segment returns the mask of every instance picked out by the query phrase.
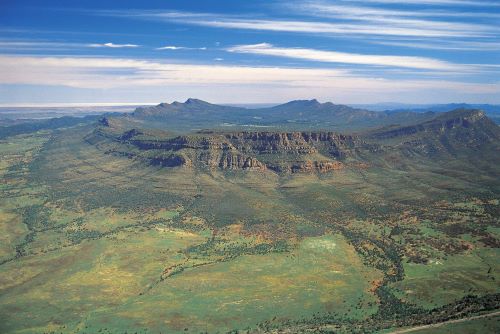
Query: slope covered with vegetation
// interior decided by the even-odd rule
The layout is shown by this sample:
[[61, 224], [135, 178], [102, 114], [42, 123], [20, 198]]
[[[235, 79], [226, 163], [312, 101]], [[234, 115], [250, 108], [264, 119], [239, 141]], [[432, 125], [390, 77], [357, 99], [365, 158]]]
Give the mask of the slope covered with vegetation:
[[2, 183], [0, 189], [0, 332], [5, 333], [68, 333], [285, 332], [332, 331], [341, 333], [382, 332], [405, 326], [418, 326], [493, 312], [500, 307], [499, 268], [500, 225], [499, 128], [480, 111], [458, 110], [410, 124], [394, 125], [355, 134], [326, 131], [225, 131], [215, 130], [174, 133], [159, 120], [153, 128], [148, 121], [129, 116], [107, 117], [94, 124], [8, 136], [0, 141]]

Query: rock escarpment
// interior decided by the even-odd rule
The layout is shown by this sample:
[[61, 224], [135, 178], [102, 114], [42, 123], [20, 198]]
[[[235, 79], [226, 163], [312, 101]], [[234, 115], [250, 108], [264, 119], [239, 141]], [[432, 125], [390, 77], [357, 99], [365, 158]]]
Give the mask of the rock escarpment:
[[[483, 161], [495, 161], [499, 160], [490, 152], [500, 152], [500, 128], [495, 124], [480, 110], [470, 110], [459, 109], [440, 114], [430, 120], [410, 125], [394, 125], [366, 131], [361, 136], [341, 134], [329, 131], [201, 131], [184, 135], [175, 135], [153, 127], [144, 130], [145, 123], [124, 117], [102, 118], [86, 140], [106, 153], [119, 155], [141, 160], [152, 165], [167, 167], [203, 168], [226, 170], [269, 170], [279, 173], [312, 172], [327, 172], [341, 169], [348, 165], [364, 169], [367, 165], [411, 167], [415, 159], [429, 159], [430, 163], [442, 159], [479, 159]], [[201, 105], [196, 101], [191, 101], [190, 104]]]
[[165, 167], [180, 167], [217, 168], [223, 170], [264, 170], [269, 169], [279, 173], [290, 172], [325, 172], [342, 169], [344, 165], [343, 161], [354, 155], [357, 148], [366, 145], [361, 139], [355, 136], [338, 134], [333, 132], [226, 132], [216, 132], [206, 131], [188, 135], [174, 136], [154, 136], [137, 129], [130, 129], [120, 132], [109, 128], [109, 122], [105, 120], [100, 122], [100, 126], [94, 131], [93, 138], [87, 140], [98, 145], [107, 152], [145, 160], [154, 165]]

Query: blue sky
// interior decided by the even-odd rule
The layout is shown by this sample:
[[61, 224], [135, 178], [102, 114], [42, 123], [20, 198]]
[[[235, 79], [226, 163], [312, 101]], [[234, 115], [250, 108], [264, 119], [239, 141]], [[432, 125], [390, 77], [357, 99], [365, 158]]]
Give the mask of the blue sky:
[[384, 0], [240, 1], [236, 0], [218, 1], [209, 0], [197, 1], [42, 1], [0, 0], [0, 104], [103, 103], [158, 103], [195, 97], [218, 103], [276, 103], [296, 99], [312, 99], [342, 103], [366, 103], [389, 102], [426, 103], [467, 102], [476, 103], [500, 103], [500, 0]]

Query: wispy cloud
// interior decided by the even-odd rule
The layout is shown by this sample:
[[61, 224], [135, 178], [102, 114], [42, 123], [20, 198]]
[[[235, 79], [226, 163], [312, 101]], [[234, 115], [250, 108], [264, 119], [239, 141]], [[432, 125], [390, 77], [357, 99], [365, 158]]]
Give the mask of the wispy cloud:
[[35, 41], [19, 40], [1, 40], [0, 43], [0, 47], [35, 47], [33, 46], [42, 47], [49, 47], [54, 46], [52, 47], [71, 46], [81, 46], [85, 44], [64, 43], [56, 42]]
[[173, 46], [166, 46], [162, 47], [156, 48], [156, 50], [178, 50], [185, 49], [185, 47]]
[[88, 44], [89, 47], [94, 47], [98, 48], [100, 47], [109, 48], [135, 48], [139, 47], [139, 45], [133, 44], [117, 44], [109, 42], [110, 43], [105, 43], [101, 44], [97, 43], [92, 44]]
[[0, 40], [0, 50], [17, 51], [25, 51], [29, 50], [33, 51], [50, 50], [66, 50], [78, 48], [83, 48], [88, 47], [84, 44], [55, 42], [41, 41], [19, 40]]
[[390, 67], [398, 67], [433, 70], [450, 71], [462, 71], [471, 70], [470, 66], [451, 63], [435, 59], [423, 57], [398, 56], [376, 55], [368, 55], [310, 49], [300, 48], [280, 48], [267, 43], [247, 45], [239, 45], [226, 49], [230, 52], [247, 53], [283, 57], [323, 62], [366, 65]]
[[[430, 34], [398, 36], [407, 40], [390, 41], [388, 36], [379, 36], [378, 40], [372, 39], [370, 42], [379, 44], [426, 49], [455, 50], [478, 50], [485, 51], [496, 50], [498, 46], [498, 37], [500, 13], [480, 11], [464, 11], [453, 8], [441, 9], [431, 9], [427, 6], [407, 7], [382, 6], [378, 7], [366, 6], [366, 3], [359, 4], [354, 1], [332, 3], [319, 0], [296, 3], [289, 3], [283, 6], [287, 9], [294, 12], [332, 20], [339, 20], [373, 26], [374, 31], [387, 29], [391, 31], [406, 30], [417, 31], [424, 28], [437, 34]], [[470, 24], [471, 17], [481, 18]], [[441, 32], [445, 32], [440, 36], [436, 35]], [[422, 42], [422, 38], [427, 40]]]
[[249, 67], [242, 66], [165, 63], [156, 61], [118, 58], [15, 56], [0, 55], [0, 85], [21, 85], [62, 86], [80, 89], [104, 89], [115, 92], [124, 90], [134, 92], [141, 90], [146, 93], [157, 90], [159, 99], [167, 87], [178, 94], [188, 96], [195, 90], [198, 97], [216, 99], [228, 102], [255, 101], [272, 102], [294, 98], [310, 98], [312, 93], [315, 97], [331, 100], [354, 101], [381, 101], [392, 98], [396, 95], [402, 101], [411, 101], [417, 97], [425, 95], [430, 99], [435, 97], [439, 100], [470, 97], [478, 99], [483, 96], [500, 96], [500, 84], [476, 83], [445, 80], [411, 79], [390, 79], [367, 75], [356, 75], [347, 70], [323, 68]]
[[411, 48], [417, 49], [438, 50], [450, 50], [473, 51], [500, 51], [500, 43], [496, 42], [487, 42], [465, 41], [455, 41], [437, 40], [432, 41], [373, 41], [372, 43], [384, 45]]
[[[405, 96], [411, 98], [453, 96], [479, 94], [497, 100], [500, 93], [498, 56], [500, 23], [499, 1], [487, 0], [276, 0], [274, 4], [257, 5], [258, 12], [248, 12], [248, 7], [220, 8], [220, 13], [190, 12], [192, 6], [175, 6], [186, 11], [162, 10], [134, 10], [120, 5], [111, 10], [64, 9], [70, 15], [97, 15], [102, 17], [88, 17], [89, 21], [106, 22], [107, 16], [120, 17], [109, 29], [119, 29], [121, 33], [81, 30], [81, 26], [60, 25], [58, 30], [44, 30], [45, 21], [34, 19], [29, 30], [1, 29], [6, 37], [0, 38], [0, 92], [9, 98], [11, 94], [3, 89], [7, 86], [22, 89], [37, 86], [58, 93], [61, 86], [63, 91], [94, 92], [115, 90], [119, 100], [123, 96], [133, 99], [131, 92], [143, 89], [138, 100], [150, 100], [151, 92], [168, 93], [182, 91], [204, 97], [203, 92], [238, 99], [252, 96], [246, 100], [263, 101], [283, 96], [293, 98], [335, 95], [366, 98], [370, 96], [382, 99]], [[275, 44], [254, 44], [256, 38]], [[45, 54], [28, 56], [27, 52]], [[162, 22], [166, 23], [163, 29], [158, 29]], [[173, 34], [168, 39], [167, 30]]]
[[194, 48], [190, 47], [178, 46], [167, 45], [169, 46], [165, 46], [154, 49], [157, 50], [207, 50], [207, 48], [205, 47], [200, 47]]
[[[321, 17], [340, 18], [363, 20], [367, 20], [399, 17], [399, 18], [420, 17], [438, 17], [442, 18], [457, 17], [464, 17], [469, 18], [473, 17], [488, 18], [500, 18], [500, 13], [484, 11], [463, 11], [452, 9], [429, 9], [427, 6], [426, 9], [421, 9], [411, 8], [406, 10], [383, 7], [376, 7], [363, 5], [353, 4], [333, 3], [316, 0], [317, 1], [306, 1], [298, 3], [292, 3], [284, 5], [287, 9]], [[447, 28], [458, 30], [469, 28], [475, 29], [479, 28], [488, 29], [492, 28], [476, 24], [464, 24], [461, 22], [451, 22], [447, 21], [440, 23], [446, 25]], [[441, 24], [435, 21], [428, 21], [433, 24]]]
[[452, 24], [437, 22], [429, 26], [418, 21], [405, 24], [399, 24], [393, 19], [387, 19], [393, 24], [381, 25], [374, 21], [363, 24], [356, 22], [327, 22], [272, 19], [257, 19], [245, 17], [205, 13], [196, 13], [172, 11], [134, 11], [122, 12], [104, 11], [96, 14], [104, 15], [165, 21], [181, 24], [197, 25], [218, 28], [270, 31], [323, 34], [327, 35], [366, 35], [389, 36], [438, 37], [486, 37], [494, 35], [496, 31], [487, 26], [467, 24]]
[[136, 48], [140, 45], [130, 44], [117, 44], [111, 43], [97, 44], [66, 42], [53, 41], [41, 40], [31, 40], [22, 39], [18, 40], [0, 40], [0, 49], [7, 50], [49, 50], [47, 51], [64, 50], [80, 49], [91, 48]]
[[[328, 69], [321, 71], [316, 69], [296, 68], [254, 67], [182, 64], [120, 58], [76, 57], [10, 56], [4, 55], [0, 57], [0, 83], [7, 84], [27, 84], [60, 85], [83, 88], [107, 88], [123, 86], [143, 85], [212, 84], [264, 84], [269, 83], [291, 85], [300, 83], [304, 84], [326, 78], [348, 76], [349, 72], [345, 70]], [[327, 76], [322, 78], [322, 74]]]
[[[66, 42], [43, 40], [17, 39], [0, 39], [0, 49], [19, 50], [68, 50], [73, 49], [96, 48], [137, 48], [141, 45], [131, 44], [100, 43], [82, 43]], [[168, 46], [164, 48], [173, 50], [182, 49], [193, 49], [204, 50], [207, 48], [188, 48], [182, 47]]]

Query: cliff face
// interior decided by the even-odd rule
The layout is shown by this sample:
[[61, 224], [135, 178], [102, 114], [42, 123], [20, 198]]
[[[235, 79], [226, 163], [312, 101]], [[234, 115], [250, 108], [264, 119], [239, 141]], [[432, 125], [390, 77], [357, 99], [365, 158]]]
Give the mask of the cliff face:
[[264, 170], [268, 169], [278, 172], [326, 172], [343, 168], [342, 160], [352, 155], [357, 148], [366, 144], [357, 137], [328, 132], [231, 132], [227, 133], [213, 132], [206, 132], [167, 138], [149, 136], [142, 131], [134, 129], [110, 136], [105, 126], [93, 132], [97, 137], [113, 138], [114, 148], [105, 151], [147, 160], [150, 164], [167, 167], [201, 167], [216, 168], [224, 170]]
[[225, 170], [249, 169], [258, 170], [271, 169], [278, 172], [292, 172], [311, 171], [325, 172], [340, 169], [343, 165], [340, 161], [348, 156], [357, 146], [362, 145], [362, 140], [353, 136], [348, 136], [327, 132], [233, 132], [231, 133], [209, 133], [187, 136], [181, 136], [162, 141], [156, 141], [132, 140], [131, 143], [142, 150], [159, 150], [170, 151], [185, 154], [191, 156], [189, 166], [200, 164], [213, 168], [219, 168]]
[[186, 135], [175, 136], [163, 130], [151, 128], [145, 130], [137, 129], [143, 123], [113, 118], [100, 120], [94, 132], [86, 138], [87, 142], [98, 147], [104, 152], [141, 160], [150, 164], [165, 167], [203, 168], [227, 170], [269, 170], [279, 173], [312, 172], [326, 172], [342, 169], [347, 164], [366, 169], [365, 161], [372, 165], [397, 164], [404, 167], [412, 165], [411, 159], [442, 159], [480, 159], [486, 161], [498, 161], [497, 155], [492, 155], [491, 152], [500, 152], [500, 128], [484, 115], [483, 111], [460, 109], [441, 114], [430, 120], [409, 126], [391, 126], [365, 132], [362, 137], [326, 131], [299, 131], [291, 132], [275, 131], [235, 131], [229, 132], [203, 131]]
[[362, 143], [359, 139], [353, 136], [349, 136], [338, 134], [331, 132], [288, 132], [284, 133], [276, 132], [240, 132], [228, 134], [224, 137], [231, 142], [234, 147], [241, 151], [264, 153], [276, 153], [290, 151], [300, 154], [311, 154], [325, 149], [329, 149], [332, 155], [340, 156], [343, 148], [352, 148], [357, 144]]
[[263, 154], [268, 153], [293, 152], [299, 154], [307, 154], [319, 152], [317, 150], [328, 148], [335, 152], [341, 153], [342, 148], [352, 148], [361, 143], [360, 139], [356, 137], [338, 134], [330, 132], [256, 132], [214, 133], [201, 134], [186, 136], [180, 136], [163, 140], [155, 139], [150, 139], [134, 138], [134, 134], [142, 134], [138, 131], [134, 129], [128, 131], [121, 138], [129, 141], [142, 150], [155, 149], [172, 150], [191, 149], [214, 150], [237, 150], [242, 152], [257, 153]]

